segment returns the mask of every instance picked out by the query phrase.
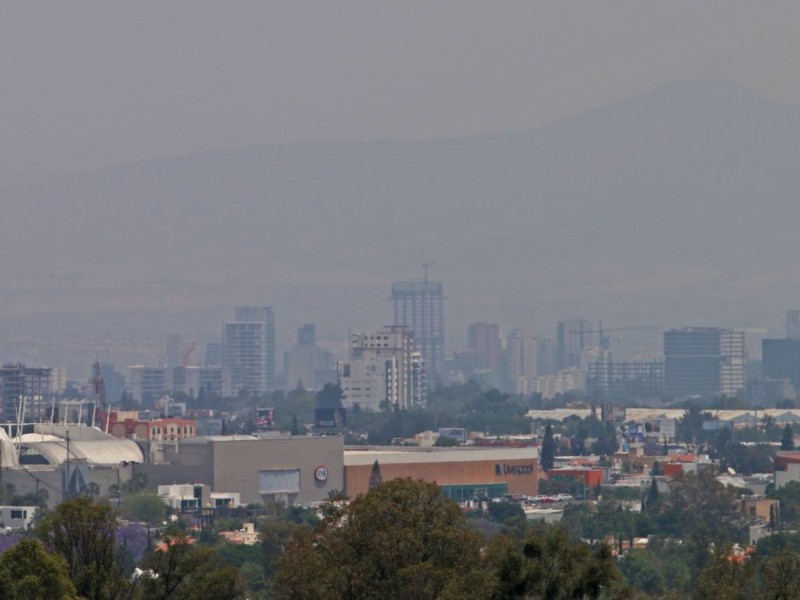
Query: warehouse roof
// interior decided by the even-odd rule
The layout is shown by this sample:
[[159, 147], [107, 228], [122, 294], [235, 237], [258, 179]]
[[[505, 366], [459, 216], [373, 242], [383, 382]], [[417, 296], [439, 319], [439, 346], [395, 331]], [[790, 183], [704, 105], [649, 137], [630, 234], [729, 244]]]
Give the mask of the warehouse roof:
[[502, 447], [498, 448], [476, 447], [442, 448], [382, 446], [380, 447], [347, 447], [344, 451], [344, 466], [372, 465], [376, 460], [381, 464], [437, 463], [450, 462], [470, 462], [492, 460], [538, 459], [538, 448], [532, 447], [518, 448]]

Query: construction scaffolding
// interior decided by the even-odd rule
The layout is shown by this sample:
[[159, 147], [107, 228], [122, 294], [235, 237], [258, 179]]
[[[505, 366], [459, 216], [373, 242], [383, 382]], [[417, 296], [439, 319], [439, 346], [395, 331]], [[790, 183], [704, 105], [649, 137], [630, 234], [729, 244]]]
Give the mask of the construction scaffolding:
[[41, 422], [50, 420], [51, 379], [52, 368], [36, 367], [27, 367], [22, 364], [4, 364], [0, 370], [0, 420], [6, 426], [19, 425], [25, 422]]
[[657, 395], [663, 393], [664, 387], [664, 364], [662, 360], [652, 360], [654, 361], [606, 362], [599, 361], [589, 364], [587, 379], [587, 390], [591, 392], [625, 392]]
[[391, 288], [391, 299], [394, 304], [394, 326], [408, 326], [413, 333], [414, 347], [421, 353], [429, 379], [435, 383], [444, 370], [444, 299], [442, 282], [427, 281], [427, 271], [424, 281], [394, 282]]

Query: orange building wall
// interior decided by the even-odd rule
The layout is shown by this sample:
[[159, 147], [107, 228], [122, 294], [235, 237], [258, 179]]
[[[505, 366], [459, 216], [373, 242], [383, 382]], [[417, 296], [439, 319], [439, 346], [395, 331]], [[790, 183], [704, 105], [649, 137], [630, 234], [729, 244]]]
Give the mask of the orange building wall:
[[[507, 483], [509, 493], [516, 494], [536, 495], [538, 491], [538, 465], [536, 459], [516, 459], [504, 461], [487, 460], [463, 462], [383, 464], [379, 462], [383, 481], [399, 478], [421, 479], [425, 481], [445, 485], [488, 484]], [[352, 498], [369, 490], [369, 481], [373, 464], [353, 466], [344, 465], [345, 492]], [[533, 466], [532, 473], [516, 474], [511, 473], [497, 474], [497, 464], [512, 466]]]
[[587, 486], [593, 488], [599, 486], [603, 483], [604, 471], [593, 469], [555, 469], [548, 472], [548, 479], [552, 480], [559, 477], [570, 477], [577, 480], [581, 480]]

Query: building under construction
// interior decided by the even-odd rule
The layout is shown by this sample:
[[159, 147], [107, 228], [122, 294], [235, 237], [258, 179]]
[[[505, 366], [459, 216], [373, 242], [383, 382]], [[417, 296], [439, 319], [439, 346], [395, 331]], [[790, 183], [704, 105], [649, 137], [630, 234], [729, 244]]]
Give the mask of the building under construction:
[[664, 388], [664, 362], [659, 360], [651, 361], [609, 362], [596, 362], [589, 364], [586, 389], [590, 392], [622, 392], [655, 395], [663, 394]]
[[394, 305], [394, 325], [409, 327], [413, 334], [414, 348], [421, 353], [430, 381], [435, 382], [440, 378], [444, 368], [444, 298], [442, 281], [428, 281], [427, 274], [423, 281], [393, 282], [391, 288], [391, 299]]
[[52, 369], [40, 367], [27, 367], [21, 364], [4, 364], [0, 369], [0, 422], [7, 424], [27, 422], [37, 422], [49, 420], [49, 416], [51, 393], [51, 381]]

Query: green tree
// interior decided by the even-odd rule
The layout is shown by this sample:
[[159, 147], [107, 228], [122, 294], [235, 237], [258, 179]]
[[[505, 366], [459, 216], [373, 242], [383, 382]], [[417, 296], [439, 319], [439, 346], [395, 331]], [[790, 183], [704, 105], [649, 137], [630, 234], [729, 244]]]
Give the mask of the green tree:
[[166, 550], [159, 550], [149, 555], [143, 563], [143, 568], [152, 572], [157, 576], [141, 578], [137, 581], [141, 598], [149, 600], [192, 600], [198, 598], [213, 598], [217, 600], [236, 600], [244, 598], [244, 583], [237, 568], [227, 564], [210, 548], [203, 546], [194, 546], [188, 543], [184, 536], [165, 537]]
[[[396, 479], [385, 483], [352, 501], [348, 506], [336, 511], [313, 532], [295, 535], [279, 562], [279, 568], [275, 581], [276, 598], [313, 599], [407, 598], [421, 599], [445, 597], [486, 598], [488, 590], [479, 586], [476, 579], [481, 563], [481, 536], [467, 529], [464, 514], [458, 506], [443, 495], [438, 486], [420, 481]], [[461, 587], [466, 579], [472, 582], [468, 595], [457, 596], [454, 587]]]
[[63, 558], [66, 562], [69, 577], [74, 584], [79, 595], [90, 600], [102, 600], [115, 597], [125, 585], [115, 559], [115, 535], [117, 527], [117, 520], [113, 510], [110, 506], [95, 503], [89, 497], [79, 496], [61, 503], [37, 524], [37, 533], [47, 550]]
[[127, 494], [138, 493], [143, 491], [147, 486], [148, 482], [146, 474], [138, 472], [132, 474], [131, 478], [122, 484], [122, 491]]
[[657, 482], [657, 480], [653, 477], [648, 491], [645, 503], [647, 510], [651, 510], [655, 507], [659, 497], [659, 492]]
[[619, 564], [621, 572], [632, 586], [652, 596], [663, 594], [667, 586], [664, 577], [663, 567], [655, 554], [646, 550], [632, 549], [627, 553]]
[[121, 515], [126, 519], [140, 521], [153, 525], [161, 525], [167, 514], [167, 508], [165, 503], [157, 494], [150, 492], [145, 492], [141, 493], [131, 494], [125, 496], [120, 510]]
[[785, 484], [778, 490], [773, 490], [768, 494], [770, 498], [776, 499], [780, 501], [780, 522], [786, 526], [795, 527], [800, 526], [800, 482], [796, 482], [792, 481]]
[[759, 597], [755, 566], [752, 561], [746, 561], [741, 564], [729, 557], [729, 548], [721, 548], [717, 555], [703, 568], [696, 582], [694, 597], [700, 600], [706, 600], [710, 598], [723, 598], [727, 600], [749, 600]]
[[586, 544], [571, 539], [563, 527], [550, 527], [537, 531], [533, 530], [525, 541], [521, 551], [512, 541], [505, 538], [498, 538], [492, 542], [487, 552], [494, 576], [495, 590], [491, 597], [496, 599], [537, 598], [552, 600], [585, 599], [595, 599], [602, 596], [619, 597], [623, 593], [624, 585], [608, 545], [600, 544], [593, 550]]
[[9, 600], [39, 599], [44, 600], [70, 600], [78, 598], [76, 590], [68, 575], [66, 562], [59, 556], [48, 553], [40, 541], [26, 537], [13, 548], [5, 552], [0, 559], [0, 597]]
[[296, 436], [300, 434], [300, 431], [298, 423], [297, 416], [296, 415], [292, 415], [292, 420], [291, 427], [290, 431], [291, 435]]
[[783, 451], [789, 451], [794, 450], [795, 446], [794, 441], [794, 436], [793, 431], [791, 425], [787, 423], [783, 431], [780, 448]]
[[697, 474], [681, 475], [671, 480], [669, 493], [659, 497], [657, 505], [658, 509], [652, 512], [653, 524], [659, 534], [667, 536], [684, 537], [703, 532], [707, 542], [730, 536], [744, 540], [747, 524], [736, 509], [734, 503], [737, 494], [733, 488], [729, 488], [716, 481], [714, 473], [709, 469], [700, 469]]
[[317, 406], [321, 408], [341, 408], [344, 395], [342, 390], [339, 384], [326, 383], [323, 388], [316, 394]]
[[501, 523], [505, 523], [511, 519], [525, 516], [522, 508], [518, 503], [512, 502], [490, 502], [488, 509], [488, 515], [491, 520]]
[[555, 454], [555, 443], [551, 424], [548, 423], [545, 429], [540, 455], [540, 461], [543, 471], [553, 470]]
[[368, 489], [371, 490], [376, 488], [382, 484], [382, 475], [380, 466], [378, 461], [375, 460], [372, 467], [368, 485]]
[[460, 442], [455, 438], [450, 437], [446, 436], [439, 436], [433, 445], [436, 447], [456, 447], [460, 445]]
[[800, 555], [795, 549], [785, 548], [780, 550], [766, 561], [760, 567], [764, 598], [784, 600], [795, 600], [800, 599], [800, 578], [796, 577], [800, 569]]

